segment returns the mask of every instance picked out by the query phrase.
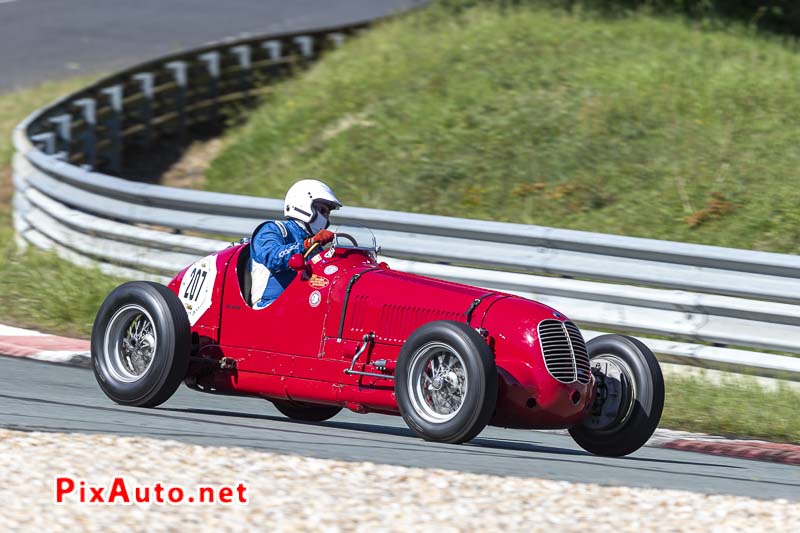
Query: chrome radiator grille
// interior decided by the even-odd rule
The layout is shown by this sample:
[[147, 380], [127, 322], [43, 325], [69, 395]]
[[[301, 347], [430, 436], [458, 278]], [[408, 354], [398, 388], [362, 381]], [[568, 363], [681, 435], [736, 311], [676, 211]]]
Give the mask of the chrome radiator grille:
[[585, 343], [579, 330], [572, 322], [562, 322], [550, 319], [541, 321], [538, 326], [539, 340], [546, 367], [550, 374], [558, 381], [564, 383], [571, 383], [577, 381], [581, 383], [588, 383], [590, 376], [590, 365], [589, 358]]

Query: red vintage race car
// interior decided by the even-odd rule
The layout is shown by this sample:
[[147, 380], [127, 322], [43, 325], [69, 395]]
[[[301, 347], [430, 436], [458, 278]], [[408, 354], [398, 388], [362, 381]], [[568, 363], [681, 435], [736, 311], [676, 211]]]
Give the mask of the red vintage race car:
[[290, 259], [297, 276], [276, 301], [263, 310], [252, 309], [252, 286], [249, 243], [237, 244], [189, 265], [166, 286], [148, 282], [127, 282], [111, 292], [97, 314], [92, 335], [91, 351], [95, 376], [105, 394], [119, 404], [151, 408], [169, 399], [181, 383], [201, 392], [259, 396], [272, 401], [280, 412], [295, 420], [324, 421], [345, 407], [359, 413], [400, 414], [415, 433], [428, 440], [459, 444], [474, 438], [487, 425], [529, 429], [568, 428], [578, 445], [595, 454], [617, 456], [633, 453], [649, 439], [660, 420], [665, 396], [661, 368], [650, 350], [636, 339], [620, 335], [604, 335], [585, 343], [577, 326], [557, 310], [519, 296], [395, 271], [375, 259], [378, 251], [372, 233], [364, 228], [340, 228], [330, 248], [308, 258], [298, 255]]

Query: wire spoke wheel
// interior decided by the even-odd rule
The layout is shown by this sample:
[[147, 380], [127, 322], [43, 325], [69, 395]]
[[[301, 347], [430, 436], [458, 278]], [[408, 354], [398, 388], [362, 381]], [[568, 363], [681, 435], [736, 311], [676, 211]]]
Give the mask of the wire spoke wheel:
[[142, 307], [135, 304], [130, 304], [120, 308], [111, 318], [106, 328], [103, 353], [109, 370], [117, 380], [128, 383], [138, 380], [145, 374], [152, 364], [157, 345], [157, 337], [152, 316]]
[[398, 356], [394, 387], [400, 413], [413, 431], [426, 440], [456, 444], [466, 442], [478, 435], [489, 422], [496, 408], [498, 376], [493, 354], [485, 340], [477, 331], [466, 324], [454, 321], [434, 321], [422, 325], [410, 335]]
[[91, 359], [95, 377], [100, 387], [107, 396], [119, 404], [140, 407], [153, 407], [162, 403], [171, 397], [187, 374], [191, 347], [191, 336], [188, 315], [177, 295], [165, 286], [150, 282], [136, 281], [122, 284], [110, 293], [97, 313], [93, 327], [91, 345]]
[[423, 346], [414, 353], [411, 362], [411, 378], [408, 383], [410, 400], [418, 414], [430, 422], [442, 422], [452, 419], [462, 406], [467, 392], [468, 382], [464, 361], [458, 353], [449, 345], [439, 342], [432, 342]]

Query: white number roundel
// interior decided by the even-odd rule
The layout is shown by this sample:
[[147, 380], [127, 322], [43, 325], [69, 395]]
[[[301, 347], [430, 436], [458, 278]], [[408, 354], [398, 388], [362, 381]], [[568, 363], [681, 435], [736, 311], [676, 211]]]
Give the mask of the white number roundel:
[[199, 319], [212, 305], [212, 296], [216, 275], [216, 254], [212, 254], [196, 262], [187, 269], [181, 283], [178, 295], [186, 310], [189, 318], [190, 324], [194, 325]]

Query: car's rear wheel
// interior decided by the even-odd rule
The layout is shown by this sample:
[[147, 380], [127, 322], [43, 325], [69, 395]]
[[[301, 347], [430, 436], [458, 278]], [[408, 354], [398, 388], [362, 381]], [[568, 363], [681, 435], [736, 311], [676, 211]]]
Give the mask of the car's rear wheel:
[[129, 282], [118, 287], [109, 294], [97, 314], [92, 332], [91, 349], [92, 366], [98, 383], [105, 394], [116, 403], [132, 406], [151, 407], [161, 404], [172, 396], [185, 376], [188, 367], [191, 343], [190, 326], [186, 312], [177, 296], [165, 286], [149, 282]]
[[341, 411], [341, 407], [313, 404], [288, 400], [273, 399], [272, 402], [275, 406], [277, 410], [289, 418], [295, 420], [313, 422], [319, 422], [327, 420], [335, 416]]
[[450, 321], [438, 321], [425, 324], [412, 333], [403, 347], [397, 361], [395, 376], [395, 392], [401, 414], [410, 428], [424, 439], [438, 442], [459, 443], [469, 441], [480, 433], [490, 420], [495, 408], [497, 397], [497, 371], [491, 351], [482, 336], [466, 324]]
[[582, 424], [570, 429], [571, 436], [584, 449], [594, 454], [606, 456], [622, 456], [634, 452], [646, 443], [655, 431], [660, 420], [664, 404], [664, 382], [659, 364], [651, 350], [640, 341], [634, 338], [620, 335], [604, 335], [588, 341], [587, 347], [596, 381], [596, 399], [591, 411]]

